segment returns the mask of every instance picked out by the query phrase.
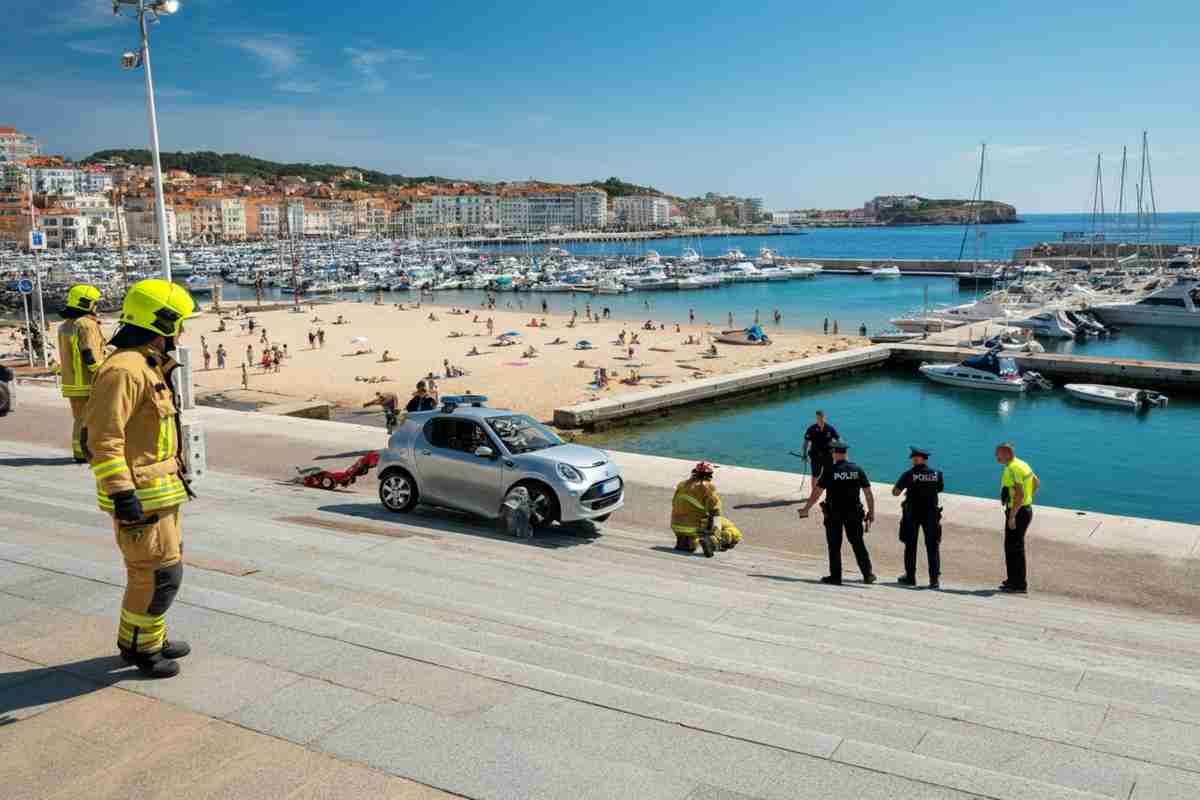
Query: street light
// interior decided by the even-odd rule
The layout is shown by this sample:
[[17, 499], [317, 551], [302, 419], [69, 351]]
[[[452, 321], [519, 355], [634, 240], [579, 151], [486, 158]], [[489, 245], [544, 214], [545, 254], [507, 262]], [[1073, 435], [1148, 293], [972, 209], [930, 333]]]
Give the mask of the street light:
[[171, 281], [171, 264], [156, 114], [146, 18], [148, 13], [156, 22], [161, 16], [175, 14], [180, 8], [179, 0], [113, 0], [113, 14], [120, 14], [122, 6], [128, 5], [134, 9], [138, 20], [141, 38], [140, 53], [125, 52], [121, 59], [121, 66], [126, 69], [133, 69], [141, 66], [144, 71], [156, 196], [156, 209], [163, 276], [166, 280]]

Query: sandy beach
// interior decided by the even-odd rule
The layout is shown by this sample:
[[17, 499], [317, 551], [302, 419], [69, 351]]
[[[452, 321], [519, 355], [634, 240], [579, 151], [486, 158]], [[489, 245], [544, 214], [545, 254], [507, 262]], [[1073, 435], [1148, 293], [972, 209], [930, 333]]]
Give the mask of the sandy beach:
[[[865, 343], [859, 337], [776, 330], [772, 324], [763, 324], [773, 343], [767, 346], [717, 345], [718, 358], [703, 357], [721, 325], [655, 317], [653, 331], [644, 329], [647, 319], [614, 318], [598, 322], [585, 322], [582, 313], [573, 329], [568, 315], [538, 314], [548, 327], [531, 327], [532, 312], [503, 309], [503, 298], [492, 312], [476, 306], [456, 315], [447, 307], [424, 304], [419, 307], [342, 302], [305, 306], [302, 314], [283, 309], [253, 314], [257, 327], [252, 335], [233, 314], [234, 305], [222, 305], [227, 331], [218, 332], [219, 318], [211, 310], [188, 323], [185, 342], [195, 352], [195, 385], [199, 397], [223, 394], [235, 400], [264, 402], [322, 398], [344, 409], [359, 408], [378, 391], [394, 392], [406, 403], [417, 381], [433, 372], [442, 394], [471, 392], [487, 395], [492, 405], [519, 410], [549, 421], [554, 408], [660, 385], [675, 384], [756, 366], [842, 350]], [[288, 356], [277, 373], [260, 368], [263, 328], [271, 345], [287, 346]], [[254, 360], [248, 369], [249, 393], [242, 391], [242, 366], [250, 346]], [[605, 367], [611, 377], [607, 390], [595, 387], [595, 369]], [[325, 347], [310, 347], [307, 335], [320, 329], [325, 331]], [[464, 377], [445, 378], [444, 360], [468, 373]], [[228, 353], [225, 369], [217, 369], [216, 350], [222, 343]], [[203, 367], [201, 336], [212, 354], [210, 370]], [[628, 341], [636, 332], [639, 344], [620, 346], [616, 341], [623, 330]], [[497, 346], [500, 334], [516, 332], [509, 346]], [[641, 375], [638, 385], [623, 383], [633, 369]], [[595, 349], [576, 350], [580, 340], [590, 341]], [[113, 333], [113, 322], [104, 320], [105, 335]], [[533, 357], [524, 357], [528, 346], [537, 350]], [[598, 297], [592, 308], [601, 309], [604, 299]], [[493, 335], [488, 336], [488, 317], [493, 321]], [[697, 344], [684, 344], [690, 335]]]

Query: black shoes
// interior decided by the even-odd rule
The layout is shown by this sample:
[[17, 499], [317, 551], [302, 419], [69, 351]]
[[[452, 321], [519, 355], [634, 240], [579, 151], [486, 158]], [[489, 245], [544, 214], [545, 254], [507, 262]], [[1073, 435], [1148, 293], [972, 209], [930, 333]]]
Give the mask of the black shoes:
[[136, 665], [140, 673], [151, 678], [168, 678], [173, 677], [179, 673], [180, 669], [175, 660], [187, 656], [191, 651], [190, 645], [183, 641], [166, 641], [161, 651], [147, 656], [138, 656], [123, 650], [120, 654], [123, 660], [127, 663]]
[[934, 578], [929, 582], [928, 588], [932, 590], [936, 590], [940, 589], [940, 583], [938, 579]]
[[733, 541], [729, 543], [721, 545], [720, 549], [722, 552], [731, 550], [735, 548], [737, 544], [737, 541]]
[[906, 586], [916, 586], [916, 578], [906, 575], [902, 576], [898, 577], [897, 581], [899, 585]]
[[1005, 582], [1000, 585], [999, 590], [1000, 592], [1014, 594], [1027, 594], [1028, 592], [1027, 587], [1019, 587], [1011, 585]]
[[874, 584], [877, 580], [877, 576], [872, 573], [863, 576], [863, 584]]
[[712, 558], [717, 550], [717, 542], [715, 537], [710, 535], [700, 536], [700, 544], [706, 558]]
[[829, 576], [825, 576], [820, 579], [820, 583], [831, 585], [842, 585], [842, 581], [840, 577], [835, 577], [831, 575]]
[[677, 536], [677, 542], [675, 546], [675, 550], [688, 553], [694, 553], [696, 549], [696, 540], [692, 538]]

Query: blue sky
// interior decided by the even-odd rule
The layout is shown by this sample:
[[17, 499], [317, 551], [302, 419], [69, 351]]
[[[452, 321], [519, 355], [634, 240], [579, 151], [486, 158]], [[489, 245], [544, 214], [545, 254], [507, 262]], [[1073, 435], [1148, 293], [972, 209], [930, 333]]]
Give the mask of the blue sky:
[[[163, 149], [238, 151], [273, 159], [353, 163], [392, 172], [497, 180], [535, 177], [567, 181], [618, 176], [682, 195], [708, 191], [763, 196], [769, 207], [851, 207], [880, 192], [965, 197], [972, 189], [979, 141], [990, 143], [987, 194], [1028, 212], [1089, 210], [1096, 154], [1104, 153], [1107, 197], [1115, 197], [1122, 145], [1136, 165], [1141, 129], [1149, 128], [1159, 210], [1200, 209], [1199, 3], [1170, 1], [1143, 5], [1009, 2], [986, 9], [970, 3], [847, 2], [812, 8], [797, 2], [612, 2], [430, 3], [288, 0], [183, 0], [182, 12], [153, 27], [151, 34]], [[118, 53], [136, 46], [135, 22], [112, 16], [110, 0], [17, 4], [0, 58], [0, 122], [36, 134], [46, 151], [78, 156], [106, 147], [146, 146], [142, 75], [117, 69]]]

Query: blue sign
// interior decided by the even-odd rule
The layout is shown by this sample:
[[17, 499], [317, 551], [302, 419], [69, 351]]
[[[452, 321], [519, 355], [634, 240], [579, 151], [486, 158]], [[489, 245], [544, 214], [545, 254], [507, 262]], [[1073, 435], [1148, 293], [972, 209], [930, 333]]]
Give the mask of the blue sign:
[[30, 247], [31, 250], [42, 250], [46, 249], [46, 244], [45, 233], [42, 231], [32, 230], [29, 235]]
[[33, 293], [34, 289], [33, 281], [29, 279], [20, 279], [17, 283], [17, 288], [20, 293], [28, 295]]

